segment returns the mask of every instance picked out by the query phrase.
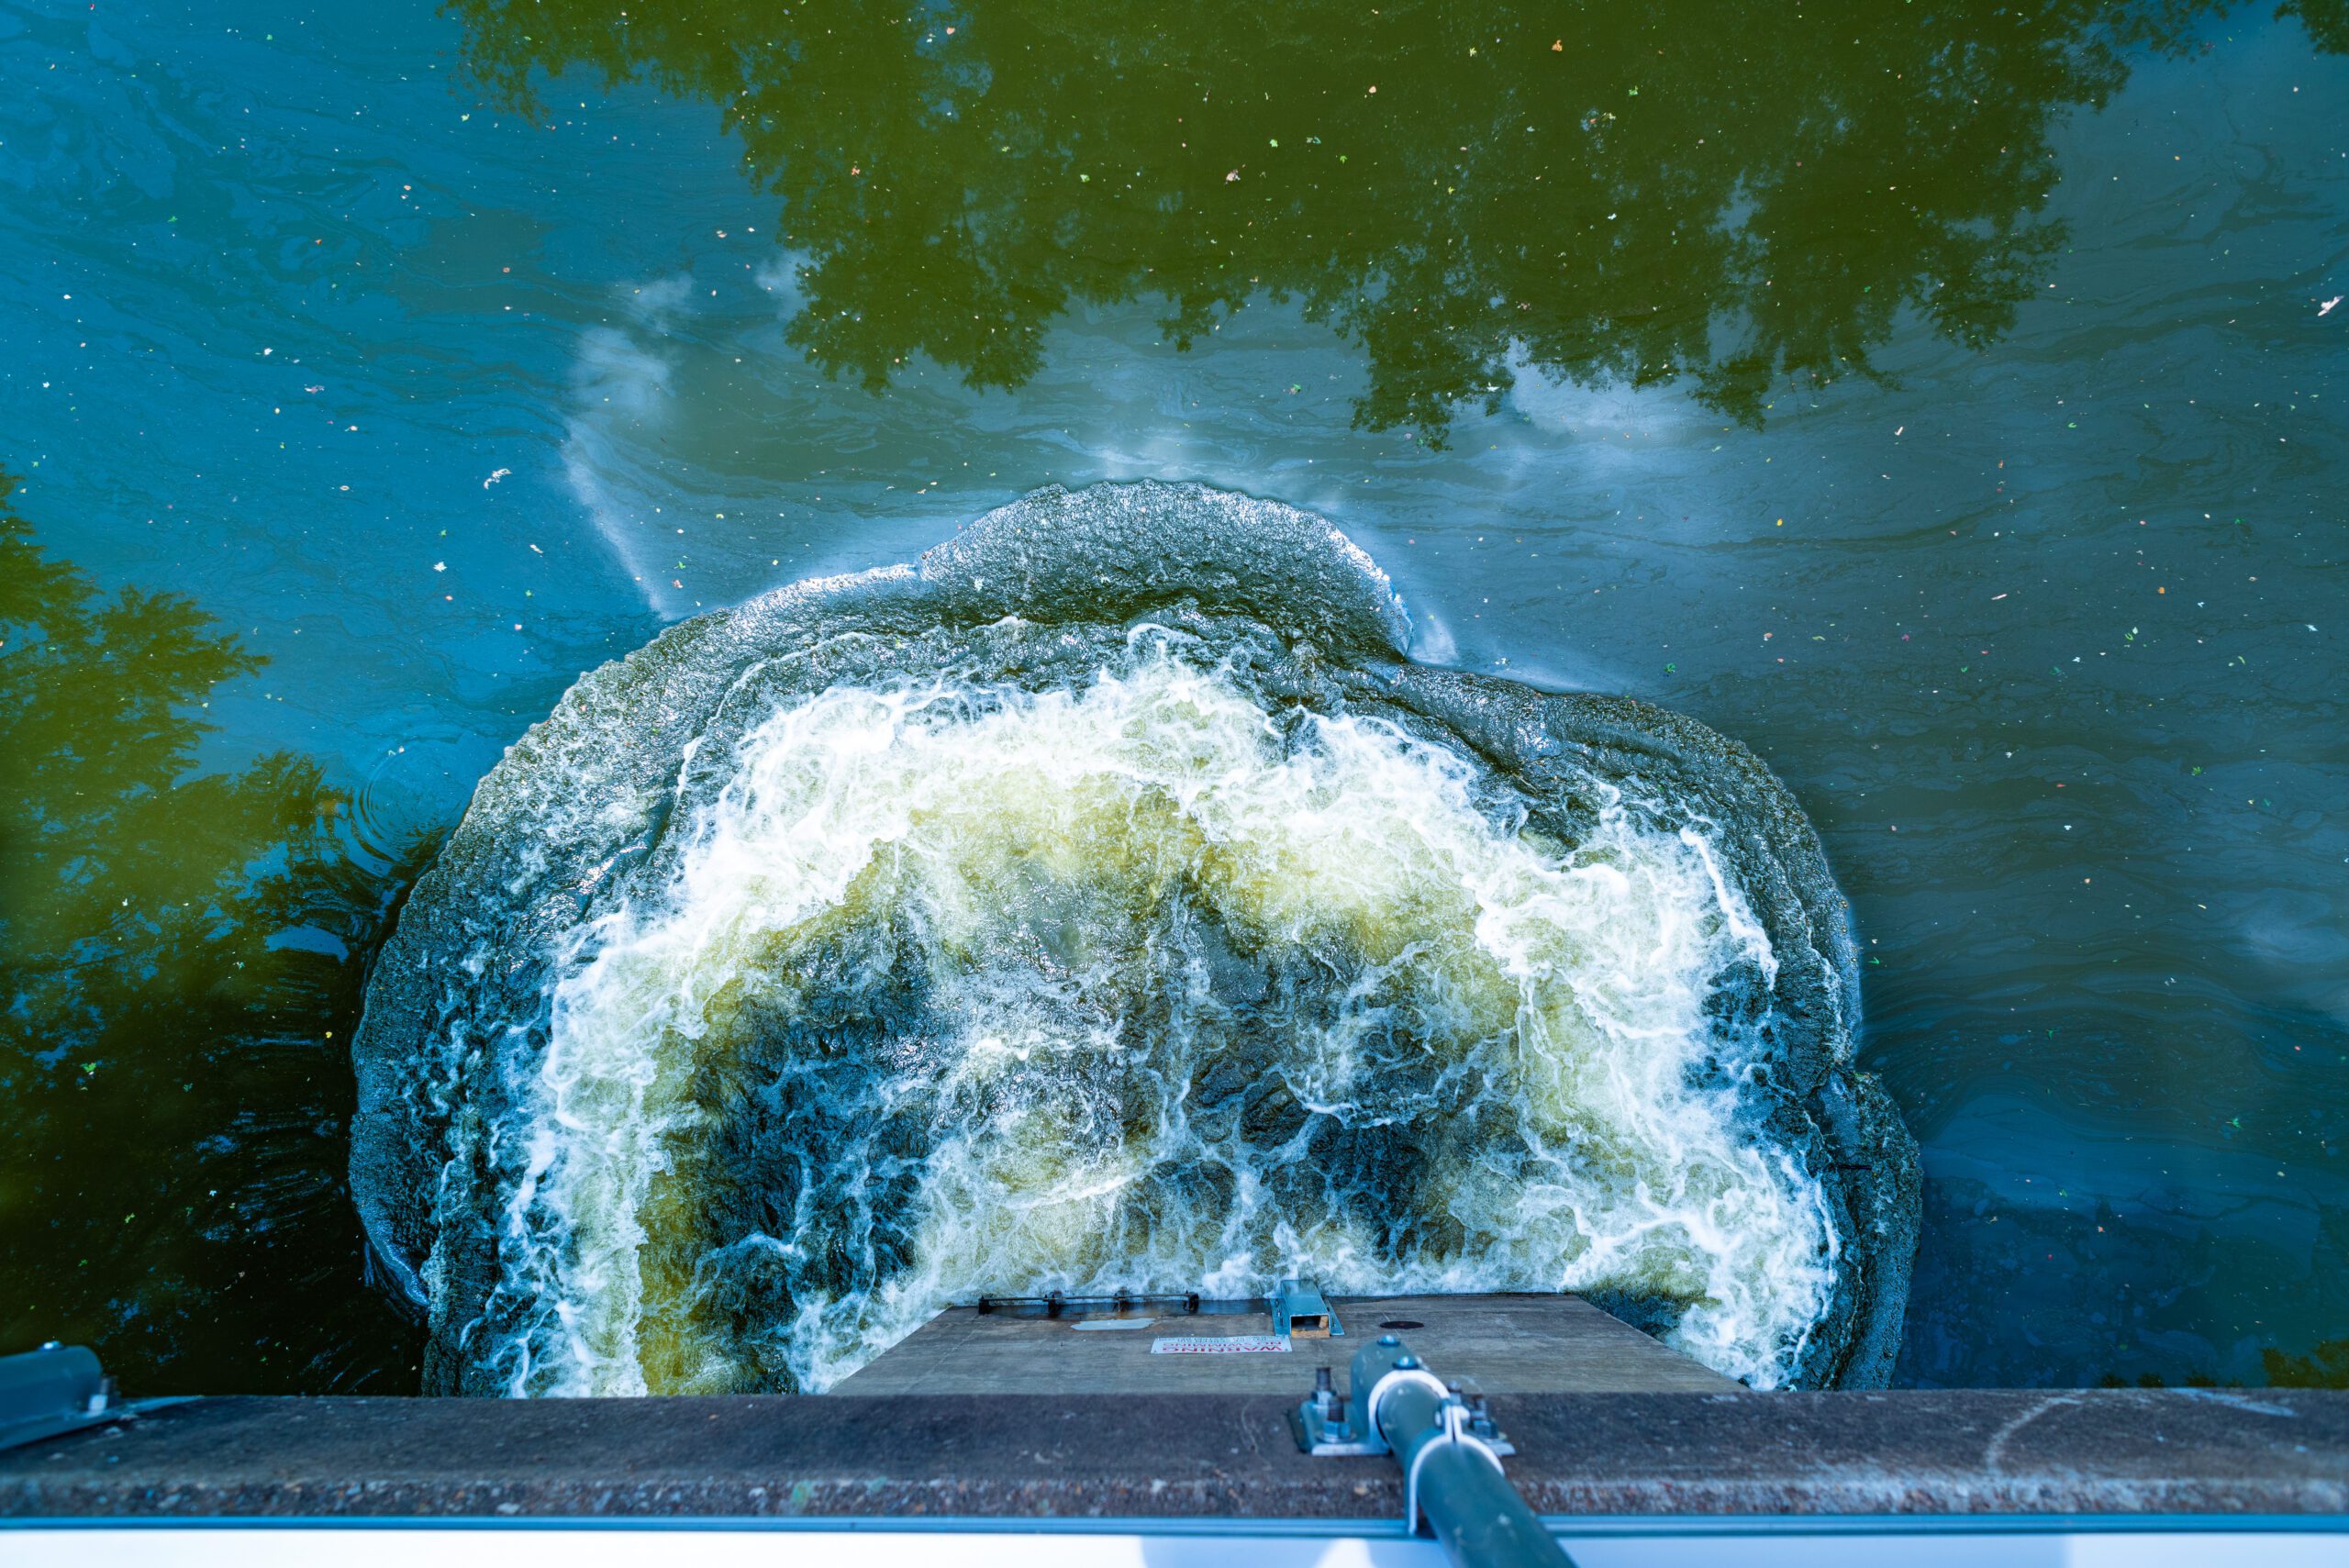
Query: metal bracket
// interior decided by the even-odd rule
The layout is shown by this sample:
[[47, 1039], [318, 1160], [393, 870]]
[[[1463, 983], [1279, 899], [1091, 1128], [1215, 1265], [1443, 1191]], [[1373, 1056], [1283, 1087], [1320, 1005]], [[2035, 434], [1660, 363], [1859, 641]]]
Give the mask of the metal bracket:
[[1330, 1368], [1318, 1369], [1316, 1390], [1290, 1416], [1301, 1448], [1314, 1455], [1391, 1453], [1403, 1472], [1403, 1523], [1408, 1533], [1434, 1535], [1457, 1568], [1573, 1568], [1573, 1563], [1506, 1476], [1499, 1456], [1515, 1451], [1497, 1429], [1481, 1395], [1468, 1395], [1430, 1373], [1397, 1335], [1390, 1333], [1358, 1351], [1352, 1362], [1349, 1399], [1341, 1402], [1331, 1386]]
[[1205, 1300], [1199, 1291], [1178, 1293], [1138, 1293], [1120, 1288], [1109, 1296], [1069, 1296], [1058, 1290], [1041, 1296], [981, 1296], [974, 1305], [977, 1314], [1054, 1319], [1123, 1315], [1133, 1311], [1152, 1309], [1170, 1315], [1176, 1310], [1191, 1316], [1263, 1313], [1272, 1319], [1272, 1332], [1283, 1338], [1344, 1338], [1345, 1329], [1316, 1282], [1291, 1278], [1279, 1280], [1275, 1290], [1267, 1296]]
[[1290, 1413], [1292, 1429], [1302, 1451], [1315, 1456], [1374, 1455], [1388, 1451], [1375, 1426], [1365, 1426], [1362, 1415], [1362, 1404], [1334, 1393], [1330, 1367], [1317, 1368], [1315, 1392]]
[[[1407, 1529], [1415, 1533], [1419, 1529], [1422, 1517], [1419, 1497], [1419, 1472], [1431, 1454], [1446, 1444], [1455, 1444], [1482, 1457], [1497, 1473], [1506, 1473], [1499, 1459], [1502, 1453], [1515, 1451], [1495, 1429], [1488, 1416], [1475, 1413], [1455, 1391], [1448, 1395], [1437, 1412], [1435, 1433], [1415, 1440], [1405, 1465], [1404, 1522]], [[1485, 1434], [1474, 1429], [1481, 1423]]]
[[1350, 1369], [1350, 1394], [1336, 1394], [1330, 1367], [1317, 1368], [1315, 1390], [1291, 1412], [1292, 1430], [1303, 1452], [1320, 1457], [1375, 1455], [1393, 1451], [1380, 1429], [1377, 1412], [1385, 1397], [1403, 1383], [1425, 1386], [1447, 1409], [1456, 1407], [1462, 1414], [1460, 1430], [1492, 1455], [1506, 1455], [1516, 1451], [1494, 1422], [1483, 1395], [1449, 1385], [1421, 1364], [1396, 1335], [1386, 1334], [1357, 1351]]
[[95, 1355], [86, 1348], [50, 1341], [34, 1351], [0, 1358], [0, 1450], [117, 1419], [121, 1412], [110, 1378], [105, 1376]]
[[1297, 1338], [1342, 1337], [1345, 1332], [1334, 1310], [1330, 1307], [1316, 1282], [1283, 1278], [1269, 1302], [1275, 1334]]

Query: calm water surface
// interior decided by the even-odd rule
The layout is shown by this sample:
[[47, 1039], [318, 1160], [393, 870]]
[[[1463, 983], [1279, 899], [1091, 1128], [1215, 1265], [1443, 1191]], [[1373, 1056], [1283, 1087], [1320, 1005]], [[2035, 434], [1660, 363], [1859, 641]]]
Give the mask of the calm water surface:
[[0, 465], [17, 477], [0, 550], [0, 1350], [78, 1338], [142, 1392], [413, 1387], [415, 1334], [369, 1290], [341, 1171], [362, 971], [404, 885], [495, 759], [580, 673], [678, 619], [800, 577], [899, 560], [1039, 484], [1196, 478], [1319, 510], [1389, 567], [1446, 662], [1677, 707], [1751, 744], [1801, 797], [1854, 903], [1868, 970], [1863, 1063], [1884, 1075], [1925, 1147], [1926, 1223], [1900, 1376], [1921, 1385], [2304, 1379], [2349, 1366], [2349, 758], [2341, 720], [2349, 584], [2349, 13], [2335, 0], [2288, 8], [2087, 4], [1605, 8], [1138, 6], [412, 3], [0, 6]]

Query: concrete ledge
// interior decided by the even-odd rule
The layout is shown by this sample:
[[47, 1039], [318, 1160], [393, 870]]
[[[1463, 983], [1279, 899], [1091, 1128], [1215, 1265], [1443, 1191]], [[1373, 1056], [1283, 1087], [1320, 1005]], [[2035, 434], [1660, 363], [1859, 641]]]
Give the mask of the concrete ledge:
[[[704, 1516], [1394, 1518], [1402, 1506], [1396, 1467], [1385, 1459], [1311, 1459], [1296, 1451], [1285, 1397], [1176, 1394], [1169, 1396], [903, 1396], [504, 1402], [376, 1398], [209, 1399], [166, 1407], [117, 1424], [0, 1453], [0, 1518], [293, 1516], [579, 1517]], [[2349, 1511], [2349, 1392], [2095, 1391], [1496, 1396], [1493, 1408], [1520, 1450], [1509, 1473], [1539, 1513], [1605, 1515], [2307, 1515]]]

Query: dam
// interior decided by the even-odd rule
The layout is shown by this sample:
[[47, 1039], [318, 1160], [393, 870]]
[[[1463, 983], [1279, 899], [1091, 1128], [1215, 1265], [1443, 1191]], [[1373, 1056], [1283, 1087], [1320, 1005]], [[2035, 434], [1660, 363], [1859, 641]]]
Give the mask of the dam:
[[0, 1564], [733, 1561], [885, 1557], [1282, 1568], [2338, 1561], [2349, 1365], [2349, 758], [2340, 742], [2349, 607], [2349, 2], [2320, 0], [1295, 4], [624, 0], [0, 0]]
[[1847, 910], [1803, 813], [1751, 752], [1666, 710], [1419, 664], [1410, 607], [1373, 559], [1321, 517], [1200, 485], [1039, 491], [904, 566], [804, 583], [680, 627], [584, 680], [506, 756], [401, 912], [359, 1031], [351, 1177], [379, 1287], [428, 1332], [421, 1393], [506, 1398], [122, 1399], [86, 1351], [55, 1346], [0, 1366], [0, 1516], [34, 1562], [91, 1551], [304, 1554], [431, 1521], [440, 1555], [494, 1553], [507, 1531], [693, 1529], [709, 1550], [929, 1555], [1463, 1563], [1861, 1561], [1895, 1548], [1965, 1563], [2030, 1550], [2186, 1562], [2214, 1531], [2258, 1530], [2263, 1552], [2322, 1558], [2349, 1501], [2349, 1396], [2332, 1393], [1886, 1391], [1916, 1240], [1917, 1146], [1853, 1048], [1859, 984]]

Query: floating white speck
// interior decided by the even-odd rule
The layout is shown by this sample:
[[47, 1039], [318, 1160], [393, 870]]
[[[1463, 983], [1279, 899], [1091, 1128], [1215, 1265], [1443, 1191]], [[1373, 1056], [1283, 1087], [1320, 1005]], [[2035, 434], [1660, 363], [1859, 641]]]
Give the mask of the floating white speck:
[[2335, 296], [2321, 303], [2318, 314], [2321, 318], [2329, 314], [2338, 306], [2342, 303], [2343, 296]]
[[510, 468], [499, 467], [483, 481], [483, 488], [486, 489], [511, 474]]
[[436, 562], [431, 569], [437, 573], [446, 572], [446, 562]]

